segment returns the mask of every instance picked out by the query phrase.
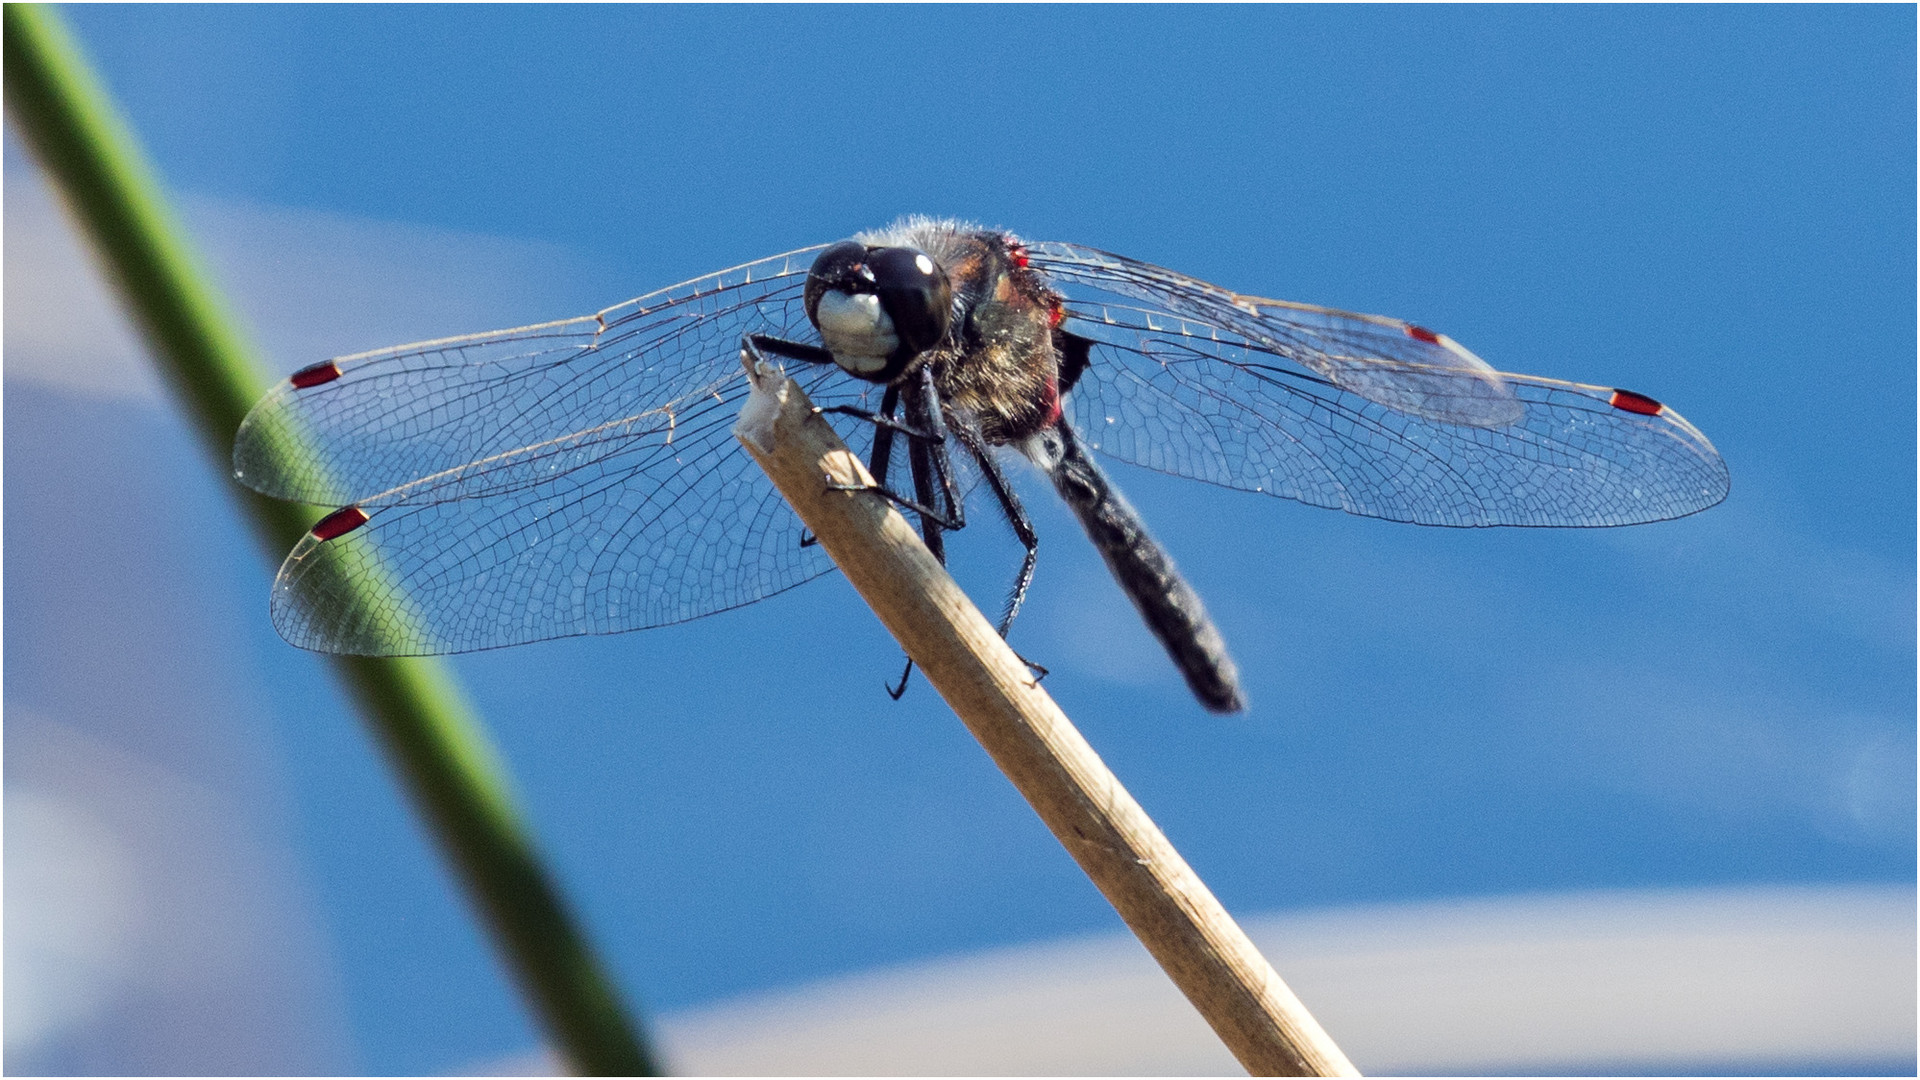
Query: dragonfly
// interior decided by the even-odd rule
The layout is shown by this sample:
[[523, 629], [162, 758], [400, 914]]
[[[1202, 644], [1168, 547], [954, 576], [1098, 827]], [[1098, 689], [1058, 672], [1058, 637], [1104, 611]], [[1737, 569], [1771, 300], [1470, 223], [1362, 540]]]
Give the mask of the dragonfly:
[[[287, 557], [272, 586], [271, 621], [286, 641], [309, 650], [360, 655], [438, 655], [669, 625], [750, 604], [825, 574], [832, 564], [730, 433], [749, 390], [742, 355], [780, 363], [870, 462], [876, 493], [916, 515], [936, 555], [971, 503], [994, 502], [1026, 549], [998, 625], [1008, 633], [1036, 572], [1038, 539], [1006, 469], [1024, 459], [1051, 481], [1202, 705], [1221, 713], [1245, 708], [1237, 669], [1201, 600], [1097, 461], [1103, 459], [1379, 519], [1439, 526], [1614, 527], [1677, 518], [1714, 506], [1729, 493], [1729, 470], [1709, 440], [1671, 407], [1635, 391], [1499, 371], [1446, 335], [1403, 320], [1240, 294], [1180, 273], [1079, 244], [1035, 241], [953, 220], [914, 217], [832, 244], [804, 248], [706, 275], [579, 318], [388, 348], [313, 364], [284, 379], [248, 414], [235, 439], [234, 476], [265, 495], [330, 507]], [[911, 489], [893, 490], [895, 451], [906, 457]]]

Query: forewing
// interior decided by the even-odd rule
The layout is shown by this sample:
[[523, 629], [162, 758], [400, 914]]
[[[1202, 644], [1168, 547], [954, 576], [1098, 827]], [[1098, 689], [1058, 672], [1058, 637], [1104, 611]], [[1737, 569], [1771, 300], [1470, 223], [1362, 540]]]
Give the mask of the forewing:
[[1375, 517], [1437, 525], [1595, 526], [1640, 523], [1693, 513], [1721, 501], [1729, 490], [1726, 467], [1708, 440], [1674, 411], [1640, 396], [1605, 388], [1497, 372], [1449, 339], [1400, 321], [1245, 297], [1170, 271], [1073, 245], [1034, 244], [1029, 257], [1067, 296], [1063, 329], [1094, 341], [1090, 363], [1064, 404], [1085, 438], [1102, 452], [1149, 468]]
[[[809, 251], [703, 278], [584, 319], [383, 351], [316, 367], [282, 385], [250, 415], [235, 449], [236, 472], [269, 494], [350, 507], [317, 525], [285, 561], [273, 591], [274, 624], [290, 642], [323, 651], [379, 656], [460, 652], [565, 636], [658, 626], [749, 603], [823, 573], [832, 566], [817, 547], [803, 547], [801, 524], [730, 435], [748, 388], [739, 361], [740, 337], [749, 331], [813, 342], [800, 300]], [[862, 401], [873, 389], [825, 365], [791, 372], [821, 405]], [[286, 445], [316, 447], [307, 455], [284, 453]], [[871, 435], [855, 425], [857, 445]]]
[[398, 347], [329, 361], [285, 379], [250, 412], [235, 438], [235, 477], [266, 495], [325, 505], [466, 498], [523, 482], [539, 470], [572, 467], [616, 451], [626, 440], [672, 424], [674, 413], [740, 376], [737, 347], [743, 329], [788, 336], [812, 335], [800, 300], [812, 248], [705, 276], [578, 319]]
[[1517, 421], [1522, 410], [1499, 372], [1451, 339], [1402, 320], [1242, 295], [1173, 271], [1077, 245], [1046, 243], [1031, 246], [1030, 259], [1067, 290], [1079, 310], [1101, 309], [1099, 321], [1159, 330], [1191, 322], [1250, 344], [1363, 397], [1405, 412], [1448, 423], [1495, 427]]

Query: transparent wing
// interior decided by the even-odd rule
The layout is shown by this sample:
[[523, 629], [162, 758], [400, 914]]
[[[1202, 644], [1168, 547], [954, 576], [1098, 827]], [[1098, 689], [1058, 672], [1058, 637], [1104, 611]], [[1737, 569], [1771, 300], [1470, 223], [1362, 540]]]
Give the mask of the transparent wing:
[[812, 337], [799, 300], [813, 249], [805, 249], [702, 277], [581, 318], [380, 350], [315, 365], [282, 382], [249, 413], [235, 438], [235, 477], [265, 495], [325, 505], [465, 498], [518, 482], [539, 468], [561, 468], [600, 447], [672, 422], [677, 414], [739, 376], [737, 349], [742, 328]]
[[[811, 249], [711, 275], [582, 319], [393, 349], [314, 366], [281, 385], [248, 416], [236, 443], [235, 468], [242, 481], [271, 495], [349, 507], [318, 525], [286, 559], [273, 589], [274, 624], [293, 644], [324, 651], [384, 656], [460, 652], [566, 636], [660, 626], [748, 603], [820, 575], [832, 566], [817, 547], [803, 547], [801, 524], [730, 435], [747, 387], [739, 362], [739, 338], [747, 331], [815, 342], [800, 299]], [[801, 366], [792, 373], [820, 405], [862, 401], [871, 388], [825, 367]], [[858, 447], [871, 437], [866, 425], [847, 425]]]
[[1108, 455], [1162, 471], [1373, 517], [1435, 525], [1602, 526], [1646, 522], [1691, 514], [1723, 500], [1730, 484], [1726, 467], [1709, 441], [1674, 411], [1636, 393], [1498, 372], [1446, 337], [1402, 321], [1242, 296], [1183, 275], [1074, 244], [1035, 243], [1028, 256], [1066, 295], [1064, 330], [1093, 341], [1089, 365], [1063, 405], [1088, 442]]

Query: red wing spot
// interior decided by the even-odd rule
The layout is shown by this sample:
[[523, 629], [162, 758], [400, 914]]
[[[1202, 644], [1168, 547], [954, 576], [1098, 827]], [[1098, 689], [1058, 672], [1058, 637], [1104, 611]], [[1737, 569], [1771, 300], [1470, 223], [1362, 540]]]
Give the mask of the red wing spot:
[[339, 509], [327, 515], [313, 526], [311, 533], [319, 541], [329, 541], [351, 532], [365, 524], [369, 519], [369, 515], [357, 506], [350, 505]]
[[1658, 415], [1663, 411], [1663, 404], [1651, 398], [1625, 389], [1615, 389], [1610, 399], [1611, 406], [1622, 411], [1651, 416]]
[[1406, 334], [1412, 338], [1430, 344], [1439, 344], [1439, 337], [1435, 332], [1420, 326], [1408, 323], [1405, 327]]
[[290, 381], [294, 388], [303, 390], [328, 383], [341, 377], [342, 371], [334, 361], [326, 361], [299, 370], [292, 374]]

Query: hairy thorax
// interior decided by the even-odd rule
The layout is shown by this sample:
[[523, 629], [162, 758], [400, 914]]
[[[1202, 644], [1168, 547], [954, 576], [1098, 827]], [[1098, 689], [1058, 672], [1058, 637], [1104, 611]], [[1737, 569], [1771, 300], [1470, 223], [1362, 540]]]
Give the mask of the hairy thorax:
[[903, 229], [906, 236], [942, 263], [954, 285], [958, 319], [947, 344], [926, 355], [947, 412], [961, 423], [971, 422], [990, 444], [1019, 443], [1059, 418], [1061, 359], [1054, 343], [1060, 298], [1037, 272], [1026, 267], [1017, 241], [1002, 233], [930, 222]]

